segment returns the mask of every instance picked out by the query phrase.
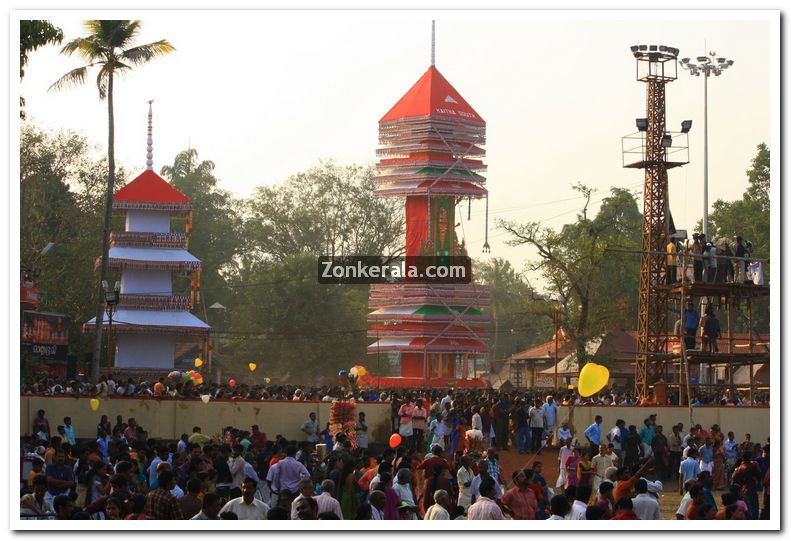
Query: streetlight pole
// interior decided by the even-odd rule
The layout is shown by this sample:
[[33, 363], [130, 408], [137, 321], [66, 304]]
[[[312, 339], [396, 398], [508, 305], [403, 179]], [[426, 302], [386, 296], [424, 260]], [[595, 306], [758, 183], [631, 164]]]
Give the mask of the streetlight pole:
[[721, 57], [717, 57], [715, 52], [710, 52], [709, 55], [696, 57], [696, 63], [691, 62], [689, 58], [683, 58], [679, 62], [683, 68], [687, 70], [691, 76], [699, 76], [702, 72], [704, 75], [704, 188], [703, 233], [709, 241], [708, 230], [708, 121], [708, 97], [707, 88], [708, 78], [713, 74], [717, 76], [721, 75], [723, 71], [733, 65], [734, 61]]
[[120, 282], [116, 282], [113, 290], [109, 290], [109, 286], [106, 281], [102, 281], [102, 285], [107, 309], [108, 319], [108, 337], [107, 348], [108, 368], [113, 369], [114, 359], [112, 353], [112, 329], [113, 313], [120, 300]]

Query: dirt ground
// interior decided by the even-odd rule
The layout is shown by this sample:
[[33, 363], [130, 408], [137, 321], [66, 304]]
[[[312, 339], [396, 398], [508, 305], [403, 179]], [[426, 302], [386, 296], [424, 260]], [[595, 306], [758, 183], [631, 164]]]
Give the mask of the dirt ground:
[[[543, 465], [542, 473], [552, 487], [558, 476], [559, 468], [558, 453], [556, 449], [544, 449], [538, 457], [531, 454], [520, 454], [511, 446], [508, 451], [498, 451], [503, 479], [509, 480], [513, 471], [530, 466], [536, 461], [540, 461]], [[678, 481], [668, 481], [664, 486], [664, 490], [660, 499], [660, 510], [663, 519], [675, 520], [675, 513], [682, 497], [678, 493]], [[721, 492], [717, 491], [714, 499], [719, 502]]]

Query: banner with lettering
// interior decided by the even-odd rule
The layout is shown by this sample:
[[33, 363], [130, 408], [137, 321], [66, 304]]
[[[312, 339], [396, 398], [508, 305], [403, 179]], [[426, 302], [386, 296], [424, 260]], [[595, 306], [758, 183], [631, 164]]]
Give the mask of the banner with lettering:
[[24, 311], [22, 319], [22, 332], [21, 341], [23, 348], [36, 357], [59, 360], [66, 360], [68, 349], [68, 316], [63, 314], [29, 311]]

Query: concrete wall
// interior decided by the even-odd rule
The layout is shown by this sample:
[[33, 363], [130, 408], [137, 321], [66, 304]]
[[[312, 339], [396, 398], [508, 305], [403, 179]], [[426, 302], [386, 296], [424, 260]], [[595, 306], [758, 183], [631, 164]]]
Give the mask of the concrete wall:
[[[699, 424], [706, 429], [717, 423], [724, 434], [732, 430], [737, 441], [742, 442], [745, 433], [750, 433], [753, 442], [765, 443], [770, 435], [770, 408], [736, 407], [692, 407], [692, 421], [691, 423], [688, 407], [643, 407], [601, 406], [595, 407], [581, 406], [573, 409], [573, 424], [579, 437], [584, 441], [582, 434], [586, 427], [593, 423], [596, 415], [603, 416], [602, 432], [608, 431], [614, 426], [617, 419], [623, 419], [627, 425], [634, 425], [641, 428], [645, 419], [651, 414], [657, 414], [657, 424], [663, 425], [665, 435], [671, 433], [671, 426], [680, 422], [684, 424], [684, 430], [688, 431], [691, 424]], [[558, 411], [558, 422], [568, 419], [569, 407], [561, 407]]]
[[[37, 409], [44, 409], [53, 431], [65, 416], [70, 416], [78, 438], [95, 437], [96, 426], [101, 415], [106, 414], [114, 425], [116, 415], [122, 415], [125, 420], [132, 416], [146, 429], [152, 438], [177, 439], [183, 433], [190, 433], [193, 426], [200, 426], [205, 434], [215, 435], [226, 425], [247, 429], [253, 424], [258, 424], [271, 438], [280, 433], [288, 439], [302, 440], [303, 433], [298, 429], [311, 412], [316, 412], [322, 430], [329, 417], [330, 402], [260, 401], [243, 401], [219, 400], [204, 404], [199, 400], [165, 400], [118, 398], [102, 400], [98, 412], [91, 411], [88, 398], [50, 397], [24, 397], [20, 398], [21, 433], [29, 435]], [[575, 407], [573, 425], [582, 439], [582, 431], [594, 421], [595, 415], [603, 415], [603, 430], [610, 431], [618, 418], [641, 428], [644, 419], [653, 413], [657, 413], [657, 422], [665, 427], [666, 433], [670, 433], [670, 426], [681, 421], [687, 431], [690, 425], [689, 409], [685, 407]], [[707, 428], [718, 423], [723, 432], [734, 431], [737, 441], [741, 441], [745, 433], [750, 433], [754, 442], [765, 443], [770, 433], [769, 408], [726, 407], [696, 407], [692, 409], [694, 422]], [[357, 411], [365, 411], [368, 425], [371, 442], [385, 443], [390, 435], [390, 403], [363, 403], [357, 405]], [[560, 407], [558, 414], [558, 422], [568, 418], [568, 407]]]
[[[199, 400], [168, 400], [117, 398], [102, 400], [99, 409], [95, 412], [91, 411], [89, 398], [57, 397], [34, 397], [22, 396], [20, 400], [21, 434], [30, 434], [34, 417], [39, 409], [43, 409], [53, 432], [66, 416], [71, 416], [77, 438], [94, 438], [100, 415], [107, 415], [114, 426], [116, 415], [122, 415], [125, 421], [132, 416], [148, 432], [150, 438], [178, 439], [182, 433], [191, 433], [193, 426], [201, 426], [203, 434], [212, 435], [220, 433], [222, 427], [229, 426], [246, 429], [256, 423], [272, 439], [278, 433], [289, 439], [301, 441], [305, 435], [298, 429], [308, 417], [310, 412], [315, 412], [321, 428], [329, 421], [330, 402], [213, 400], [206, 404]], [[390, 403], [358, 403], [357, 412], [365, 412], [371, 442], [385, 443], [390, 435]]]

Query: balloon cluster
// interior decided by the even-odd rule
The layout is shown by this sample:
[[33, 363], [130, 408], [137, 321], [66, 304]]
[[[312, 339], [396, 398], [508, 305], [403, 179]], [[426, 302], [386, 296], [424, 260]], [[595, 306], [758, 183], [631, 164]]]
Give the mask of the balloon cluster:
[[197, 385], [202, 385], [204, 381], [202, 375], [198, 372], [194, 370], [189, 370], [191, 371], [183, 373], [182, 378], [185, 383], [190, 381]]
[[347, 371], [348, 370], [342, 370], [338, 373], [340, 384], [343, 386], [350, 384], [353, 386], [355, 385], [363, 378], [367, 375], [367, 370], [362, 365], [356, 365]]

